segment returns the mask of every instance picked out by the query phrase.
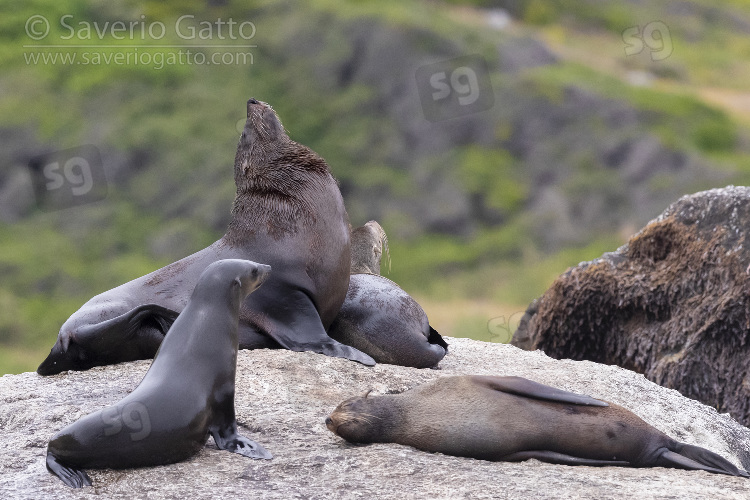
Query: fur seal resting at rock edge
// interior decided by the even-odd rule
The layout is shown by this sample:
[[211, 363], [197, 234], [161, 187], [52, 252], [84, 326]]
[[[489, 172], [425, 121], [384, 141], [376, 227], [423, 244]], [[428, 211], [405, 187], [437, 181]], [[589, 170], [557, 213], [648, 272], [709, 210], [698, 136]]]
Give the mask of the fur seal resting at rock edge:
[[340, 342], [355, 348], [371, 356], [376, 362], [420, 368], [434, 367], [446, 355], [448, 345], [439, 333], [431, 327], [424, 311], [414, 299], [392, 281], [379, 275], [383, 251], [387, 252], [387, 235], [377, 221], [370, 221], [365, 225], [353, 230], [351, 238], [352, 255], [350, 283], [346, 298], [329, 331], [329, 335]]
[[533, 458], [546, 462], [569, 465], [651, 467], [668, 467], [699, 470], [744, 477], [750, 476], [717, 454], [700, 447], [677, 442], [648, 424], [627, 409], [582, 395], [560, 390], [519, 377], [479, 376], [457, 376], [441, 378], [399, 394], [353, 398], [341, 403], [325, 421], [329, 430], [352, 443], [394, 442], [427, 451], [494, 461], [521, 461]]
[[280, 347], [297, 351], [310, 351], [346, 358], [370, 365], [376, 363], [369, 356], [330, 338], [327, 332], [347, 294], [350, 265], [350, 236], [348, 218], [338, 186], [323, 158], [308, 148], [290, 140], [272, 107], [251, 98], [247, 104], [247, 121], [239, 142], [234, 165], [234, 174], [237, 191], [227, 232], [222, 238], [207, 248], [158, 270], [96, 296], [85, 304], [64, 323], [50, 354], [36, 371], [43, 376], [67, 370], [81, 370], [96, 366], [153, 357], [170, 325], [184, 307], [202, 271], [216, 260], [235, 258], [268, 263], [275, 271], [261, 290], [245, 299], [240, 311], [239, 344], [243, 349]]
[[50, 441], [46, 458], [47, 468], [70, 487], [81, 487], [92, 483], [83, 468], [125, 468], [168, 464], [187, 459], [203, 448], [210, 432], [218, 448], [254, 458], [273, 458], [262, 446], [238, 434], [236, 425], [234, 403], [236, 362], [238, 346], [238, 315], [242, 300], [265, 281], [272, 269], [268, 266], [244, 260], [215, 261], [202, 273], [188, 304], [171, 327], [146, 375], [135, 390], [116, 404], [82, 418], [58, 432]]

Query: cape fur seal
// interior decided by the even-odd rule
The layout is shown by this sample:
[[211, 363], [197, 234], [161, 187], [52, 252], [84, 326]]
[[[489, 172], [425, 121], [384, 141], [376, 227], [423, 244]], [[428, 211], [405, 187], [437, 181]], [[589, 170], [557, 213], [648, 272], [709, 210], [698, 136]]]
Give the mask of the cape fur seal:
[[153, 357], [168, 328], [185, 305], [202, 271], [214, 261], [230, 258], [247, 259], [269, 264], [276, 270], [263, 288], [245, 300], [240, 311], [239, 348], [284, 348], [297, 351], [306, 350], [350, 359], [369, 365], [376, 363], [370, 356], [330, 338], [327, 332], [346, 296], [350, 269], [350, 236], [348, 218], [338, 186], [323, 158], [305, 146], [290, 140], [273, 109], [265, 103], [250, 98], [247, 104], [247, 121], [239, 142], [235, 159], [234, 174], [237, 191], [232, 210], [232, 218], [225, 235], [209, 247], [147, 275], [96, 296], [86, 303], [63, 324], [51, 353], [36, 371], [43, 376], [71, 369], [80, 370], [100, 365]]
[[353, 347], [369, 355], [378, 362], [420, 368], [434, 367], [446, 355], [448, 345], [439, 333], [430, 326], [427, 316], [418, 303], [395, 283], [379, 275], [382, 256], [384, 252], [388, 255], [386, 233], [375, 220], [352, 231], [351, 244], [352, 248], [351, 275], [346, 299], [329, 331], [329, 335], [340, 342]]
[[426, 451], [496, 461], [521, 461], [532, 458], [547, 462], [568, 465], [652, 467], [667, 467], [693, 469], [744, 477], [750, 476], [717, 454], [700, 447], [677, 442], [648, 424], [627, 409], [582, 395], [560, 390], [519, 377], [477, 376], [444, 377], [399, 394], [353, 398], [341, 403], [325, 421], [329, 430], [353, 443], [391, 442], [411, 446]]
[[171, 327], [146, 375], [135, 390], [115, 405], [88, 415], [61, 430], [49, 442], [46, 461], [48, 470], [73, 488], [92, 484], [83, 468], [126, 468], [167, 464], [184, 460], [197, 453], [205, 444], [210, 432], [218, 448], [254, 458], [270, 459], [271, 455], [260, 445], [238, 434], [236, 425], [234, 403], [236, 362], [238, 346], [238, 315], [242, 300], [265, 281], [272, 269], [268, 266], [245, 260], [222, 260], [212, 264], [202, 273], [187, 305]]

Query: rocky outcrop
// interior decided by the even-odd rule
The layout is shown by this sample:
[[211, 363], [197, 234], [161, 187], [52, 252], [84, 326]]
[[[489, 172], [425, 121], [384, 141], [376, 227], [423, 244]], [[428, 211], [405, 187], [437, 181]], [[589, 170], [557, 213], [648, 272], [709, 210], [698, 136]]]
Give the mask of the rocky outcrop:
[[593, 261], [581, 263], [560, 276], [546, 292], [530, 306], [511, 343], [525, 349], [540, 349], [550, 356], [618, 365], [644, 374], [648, 379], [731, 414], [743, 424], [750, 425], [750, 379], [747, 374], [750, 350], [750, 188], [730, 186], [683, 197], [631, 238], [626, 245]]
[[354, 447], [326, 430], [323, 419], [345, 398], [373, 389], [377, 393], [400, 391], [442, 376], [461, 374], [519, 375], [567, 390], [581, 392], [625, 406], [662, 431], [679, 440], [711, 449], [746, 469], [750, 464], [750, 430], [711, 408], [647, 381], [643, 376], [621, 368], [568, 360], [556, 361], [539, 352], [525, 352], [513, 346], [450, 338], [451, 352], [441, 361], [441, 370], [422, 370], [382, 364], [370, 368], [344, 360], [305, 352], [256, 350], [239, 352], [236, 391], [237, 419], [243, 434], [259, 442], [275, 455], [272, 461], [255, 461], [217, 449], [211, 440], [199, 454], [187, 461], [167, 466], [115, 471], [89, 471], [95, 487], [72, 491], [46, 471], [44, 459], [48, 440], [57, 430], [88, 413], [114, 403], [136, 387], [149, 365], [148, 360], [45, 377], [30, 372], [0, 378], [0, 422], [3, 457], [0, 461], [0, 491], [4, 498], [87, 498], [97, 494], [105, 498], [357, 498], [535, 498], [747, 498], [750, 494], [750, 480], [701, 472], [659, 468], [577, 467], [546, 464], [533, 460], [520, 463], [497, 463], [427, 453], [393, 443]]

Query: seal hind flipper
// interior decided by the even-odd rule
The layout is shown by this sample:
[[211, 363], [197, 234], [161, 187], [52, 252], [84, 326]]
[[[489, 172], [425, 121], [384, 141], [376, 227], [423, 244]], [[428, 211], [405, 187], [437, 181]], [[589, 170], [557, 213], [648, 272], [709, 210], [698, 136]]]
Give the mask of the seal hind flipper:
[[[158, 329], [162, 331], [162, 338], [180, 313], [155, 304], [145, 304], [134, 308], [118, 316], [102, 322], [83, 326], [77, 330], [72, 340], [83, 346], [94, 346], [104, 352], [113, 347], [115, 341], [129, 341], [138, 336], [140, 326], [149, 321], [153, 322]], [[109, 332], [105, 339], [102, 335], [102, 332]], [[161, 342], [160, 338], [157, 347]]]
[[445, 353], [447, 354], [449, 345], [437, 331], [431, 326], [429, 326], [429, 335], [427, 339], [428, 343], [433, 344], [439, 345], [445, 349]]
[[750, 474], [745, 471], [738, 468], [727, 460], [711, 451], [701, 447], [677, 442], [673, 449], [664, 449], [657, 459], [654, 465], [658, 466], [682, 468], [692, 470], [702, 470], [710, 472], [742, 477], [746, 478], [750, 478]]
[[522, 377], [512, 376], [503, 377], [497, 376], [474, 376], [476, 380], [483, 383], [492, 389], [515, 395], [548, 401], [580, 405], [605, 407], [610, 405], [609, 404], [586, 395], [565, 391], [529, 380]]
[[524, 461], [530, 459], [536, 459], [544, 462], [556, 464], [567, 465], [602, 466], [628, 466], [631, 464], [626, 461], [610, 460], [602, 460], [583, 458], [547, 450], [528, 450], [513, 453], [500, 458], [501, 461], [507, 461], [511, 462]]
[[72, 488], [81, 488], [85, 486], [92, 486], [92, 483], [85, 471], [68, 466], [62, 465], [53, 455], [48, 452], [46, 459], [46, 466], [49, 471], [63, 481], [63, 483]]
[[178, 312], [153, 304], [146, 304], [134, 308], [111, 319], [97, 323], [85, 324], [70, 331], [63, 326], [58, 339], [47, 357], [37, 368], [37, 373], [41, 375], [53, 375], [69, 369], [84, 370], [96, 366], [119, 362], [150, 358], [154, 356], [166, 333], [177, 316]]

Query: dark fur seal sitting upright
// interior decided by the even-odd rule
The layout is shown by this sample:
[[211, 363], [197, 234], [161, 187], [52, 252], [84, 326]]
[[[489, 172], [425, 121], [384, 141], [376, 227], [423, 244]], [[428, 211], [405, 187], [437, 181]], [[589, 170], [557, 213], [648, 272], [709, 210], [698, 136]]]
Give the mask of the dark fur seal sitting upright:
[[116, 404], [82, 418], [58, 432], [48, 444], [47, 467], [66, 484], [75, 488], [92, 484], [83, 468], [126, 468], [167, 464], [187, 459], [203, 448], [210, 432], [219, 448], [254, 458], [270, 459], [271, 455], [258, 444], [238, 434], [236, 425], [234, 403], [236, 363], [238, 344], [238, 313], [243, 299], [262, 284], [269, 274], [271, 267], [244, 260], [221, 260], [210, 265], [202, 274], [188, 304], [171, 327], [146, 375], [135, 390]]
[[400, 394], [353, 398], [340, 404], [326, 420], [328, 429], [353, 443], [394, 442], [427, 451], [494, 461], [521, 461], [532, 458], [547, 462], [570, 465], [652, 467], [667, 467], [693, 469], [744, 477], [750, 477], [721, 456], [703, 448], [677, 442], [648, 424], [624, 408], [582, 395], [560, 390], [519, 377], [475, 376], [443, 377]]
[[353, 230], [351, 240], [352, 249], [351, 276], [346, 299], [329, 331], [329, 335], [340, 342], [362, 351], [371, 356], [378, 362], [420, 368], [434, 367], [446, 354], [448, 345], [439, 333], [431, 327], [424, 311], [414, 299], [392, 281], [379, 275], [383, 250], [387, 251], [387, 234], [376, 221], [370, 221], [365, 225]]
[[350, 235], [348, 218], [338, 186], [323, 158], [308, 148], [291, 140], [271, 106], [251, 98], [247, 104], [247, 122], [239, 142], [235, 159], [234, 174], [237, 191], [230, 224], [225, 235], [209, 247], [156, 271], [96, 296], [85, 304], [65, 322], [49, 355], [36, 371], [43, 376], [67, 370], [81, 370], [100, 365], [153, 357], [168, 328], [185, 305], [202, 271], [213, 262], [227, 258], [248, 259], [269, 264], [276, 270], [263, 288], [246, 299], [240, 311], [239, 348], [281, 347], [297, 351], [306, 350], [349, 359], [372, 365], [375, 361], [365, 354], [330, 338], [327, 332], [346, 296], [350, 269]]

